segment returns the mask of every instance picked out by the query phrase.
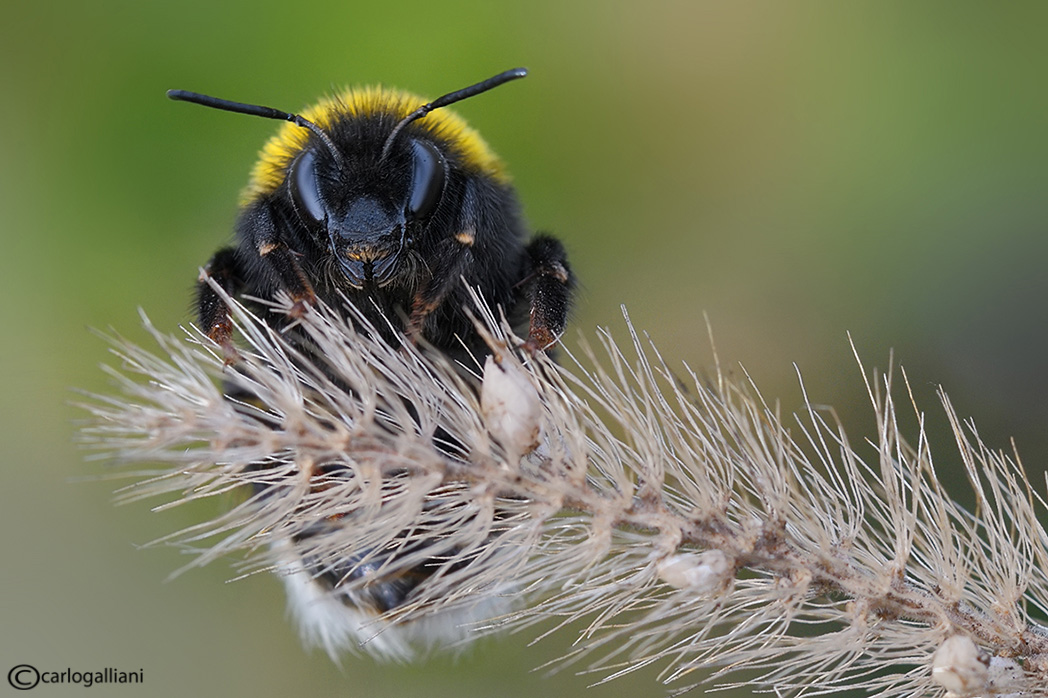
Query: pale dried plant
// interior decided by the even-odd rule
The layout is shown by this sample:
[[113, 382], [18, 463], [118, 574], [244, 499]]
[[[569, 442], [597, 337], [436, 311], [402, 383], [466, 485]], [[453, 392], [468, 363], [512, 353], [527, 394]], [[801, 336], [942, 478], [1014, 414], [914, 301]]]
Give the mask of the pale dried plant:
[[[161, 464], [154, 474], [122, 491], [125, 498], [164, 497], [162, 508], [236, 491], [248, 494], [224, 514], [164, 539], [197, 552], [194, 565], [236, 553], [246, 573], [268, 569], [284, 576], [290, 589], [322, 571], [338, 571], [340, 596], [306, 595], [293, 602], [307, 639], [335, 655], [348, 647], [402, 660], [428, 644], [462, 641], [486, 632], [527, 629], [543, 637], [552, 627], [579, 634], [564, 664], [583, 661], [605, 681], [654, 663], [674, 692], [705, 682], [773, 690], [779, 695], [813, 695], [855, 689], [882, 696], [1048, 696], [1048, 631], [1030, 616], [1044, 617], [1048, 600], [1048, 535], [1038, 519], [1045, 502], [1024, 474], [1017, 456], [989, 448], [941, 395], [955, 437], [940, 458], [962, 463], [977, 504], [972, 512], [955, 503], [937, 475], [920, 411], [892, 375], [862, 371], [878, 428], [875, 437], [852, 443], [830, 413], [809, 404], [802, 414], [783, 416], [747, 378], [737, 379], [717, 366], [707, 381], [685, 368], [672, 372], [651, 344], [630, 329], [625, 346], [601, 331], [598, 349], [564, 357], [562, 368], [541, 355], [521, 361], [510, 337], [489, 313], [480, 313], [500, 357], [500, 370], [523, 379], [525, 401], [531, 400], [537, 447], [506, 433], [506, 411], [495, 418], [468, 373], [408, 343], [394, 347], [321, 306], [299, 321], [323, 359], [304, 360], [281, 334], [235, 305], [235, 321], [245, 342], [240, 362], [232, 366], [195, 331], [178, 338], [152, 330], [159, 351], [116, 340], [118, 394], [90, 400], [94, 421], [85, 433], [93, 444], [124, 462]], [[352, 633], [317, 616], [336, 613], [377, 578], [409, 574], [424, 563], [430, 569], [405, 603], [379, 616], [355, 615]], [[902, 437], [897, 418], [911, 408], [921, 428], [912, 443]], [[254, 395], [239, 402], [227, 394]]]

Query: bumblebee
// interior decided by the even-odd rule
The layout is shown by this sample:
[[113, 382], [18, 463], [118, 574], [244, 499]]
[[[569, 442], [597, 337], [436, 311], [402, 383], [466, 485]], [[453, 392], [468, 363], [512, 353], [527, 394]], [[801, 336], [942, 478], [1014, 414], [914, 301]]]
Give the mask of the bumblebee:
[[[481, 365], [489, 350], [466, 312], [471, 287], [505, 314], [531, 353], [548, 350], [564, 329], [575, 283], [562, 243], [547, 234], [530, 237], [514, 190], [502, 164], [476, 132], [444, 107], [527, 75], [517, 68], [430, 101], [403, 92], [380, 89], [347, 90], [297, 114], [183, 91], [169, 91], [170, 98], [228, 111], [288, 121], [264, 147], [243, 197], [235, 228], [236, 244], [217, 250], [197, 284], [198, 325], [222, 348], [229, 363], [237, 361], [230, 310], [214, 285], [245, 303], [281, 331], [289, 317], [267, 310], [281, 292], [292, 298], [291, 321], [320, 301], [337, 310], [349, 302], [391, 341], [420, 341], [463, 365]], [[448, 563], [449, 552], [436, 542], [394, 543], [390, 550], [354, 551], [342, 560], [318, 560], [308, 552], [313, 540], [352, 523], [351, 515], [344, 521], [324, 520], [274, 544], [292, 607], [307, 641], [322, 645], [332, 655], [362, 645], [378, 656], [407, 657], [411, 645], [462, 633], [460, 624], [429, 620], [377, 636], [374, 619], [411, 603], [413, 590]], [[407, 555], [420, 563], [391, 573], [388, 562]]]
[[176, 90], [167, 93], [170, 98], [234, 112], [288, 121], [263, 149], [244, 194], [235, 228], [236, 245], [220, 249], [211, 259], [197, 285], [198, 323], [231, 359], [235, 356], [229, 311], [209, 279], [231, 296], [272, 301], [281, 290], [293, 299], [292, 317], [299, 316], [320, 299], [336, 309], [347, 301], [362, 310], [375, 327], [394, 327], [414, 340], [421, 339], [455, 361], [476, 361], [488, 352], [466, 313], [469, 286], [479, 290], [491, 306], [500, 307], [532, 353], [549, 348], [564, 329], [574, 282], [562, 243], [548, 235], [530, 238], [516, 196], [503, 165], [477, 133], [445, 107], [526, 75], [526, 69], [513, 69], [429, 102], [408, 93], [382, 89], [347, 90], [298, 114]]

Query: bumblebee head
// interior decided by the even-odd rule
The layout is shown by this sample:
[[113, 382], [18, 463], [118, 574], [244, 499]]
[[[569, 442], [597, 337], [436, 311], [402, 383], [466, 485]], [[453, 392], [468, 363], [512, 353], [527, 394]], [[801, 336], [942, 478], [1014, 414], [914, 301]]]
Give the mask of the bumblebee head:
[[[292, 149], [284, 165], [277, 165], [284, 181], [271, 194], [292, 208], [291, 216], [336, 260], [348, 284], [359, 289], [367, 285], [385, 286], [394, 279], [403, 253], [426, 228], [442, 201], [452, 174], [444, 145], [423, 134], [404, 133], [395, 140], [385, 139], [390, 147], [384, 149], [381, 134], [390, 132], [388, 114], [352, 115], [337, 109], [330, 127], [334, 149], [318, 138], [310, 138], [305, 147]], [[256, 181], [274, 163], [264, 155], [256, 169]], [[286, 142], [279, 134], [269, 152], [285, 150]]]
[[323, 101], [299, 115], [262, 106], [245, 104], [178, 90], [168, 91], [169, 98], [235, 112], [288, 121], [284, 128], [266, 144], [241, 203], [248, 205], [272, 196], [280, 200], [316, 244], [326, 249], [337, 261], [349, 285], [356, 288], [391, 284], [404, 253], [435, 218], [451, 219], [444, 204], [452, 205], [458, 180], [471, 173], [503, 179], [501, 166], [477, 134], [457, 117], [446, 112], [427, 120], [428, 113], [528, 74], [520, 67], [427, 102], [406, 93], [375, 89], [350, 91]]

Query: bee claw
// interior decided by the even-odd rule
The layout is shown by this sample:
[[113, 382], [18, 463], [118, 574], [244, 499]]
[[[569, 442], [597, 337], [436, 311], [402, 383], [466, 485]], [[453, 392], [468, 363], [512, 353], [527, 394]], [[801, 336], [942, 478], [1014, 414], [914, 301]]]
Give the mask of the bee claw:
[[544, 352], [544, 347], [539, 344], [540, 343], [533, 338], [529, 338], [521, 344], [521, 349], [531, 357], [534, 357]]
[[239, 352], [231, 341], [228, 341], [221, 344], [223, 359], [223, 367], [228, 367], [239, 363], [242, 357]]
[[537, 327], [533, 327], [529, 333], [528, 337], [521, 346], [521, 349], [526, 352], [532, 357], [542, 354], [555, 345], [557, 341], [557, 337], [546, 328]]
[[288, 311], [288, 316], [294, 320], [301, 319], [315, 303], [316, 301], [315, 297], [308, 297], [295, 300]]
[[228, 319], [224, 321], [216, 323], [207, 334], [208, 338], [217, 345], [222, 354], [224, 368], [239, 363], [241, 357], [232, 340], [232, 324]]

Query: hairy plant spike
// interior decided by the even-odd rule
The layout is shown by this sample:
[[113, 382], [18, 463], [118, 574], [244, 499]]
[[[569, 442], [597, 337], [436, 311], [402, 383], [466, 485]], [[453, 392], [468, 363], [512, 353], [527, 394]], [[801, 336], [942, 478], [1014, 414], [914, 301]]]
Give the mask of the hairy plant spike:
[[[662, 667], [660, 679], [683, 691], [693, 681], [734, 682], [798, 697], [855, 688], [882, 696], [995, 695], [1048, 696], [1048, 632], [1026, 610], [1048, 608], [1048, 535], [1039, 520], [1046, 506], [1013, 455], [989, 449], [943, 394], [942, 403], [979, 506], [972, 514], [950, 499], [936, 474], [923, 427], [913, 447], [899, 433], [892, 373], [863, 372], [878, 426], [871, 444], [850, 439], [830, 414], [808, 403], [804, 412], [787, 420], [748, 382], [718, 372], [714, 380], [680, 380], [647, 341], [630, 327], [629, 353], [603, 330], [600, 350], [560, 368], [540, 354], [524, 362], [509, 348], [518, 345], [479, 298], [476, 311], [504, 367], [526, 390], [498, 388], [499, 400], [527, 399], [531, 416], [519, 424], [488, 405], [459, 370], [411, 343], [393, 348], [350, 309], [350, 320], [320, 305], [299, 320], [327, 364], [319, 371], [276, 332], [231, 300], [239, 332], [249, 343], [241, 363], [225, 368], [222, 352], [193, 330], [187, 343], [151, 329], [160, 349], [153, 353], [115, 338], [117, 396], [98, 396], [88, 404], [96, 419], [83, 436], [121, 462], [161, 462], [163, 470], [121, 492], [126, 499], [176, 493], [179, 502], [240, 489], [249, 495], [231, 511], [159, 541], [195, 549], [199, 565], [231, 552], [248, 552], [247, 570], [269, 569], [314, 593], [325, 574], [338, 588], [296, 608], [306, 639], [333, 654], [361, 649], [384, 658], [406, 658], [427, 649], [436, 633], [462, 643], [477, 635], [556, 619], [560, 628], [582, 621], [582, 639], [561, 663], [594, 657], [607, 681], [652, 663]], [[366, 595], [373, 575], [407, 575], [424, 563], [432, 568], [399, 606], [365, 617], [350, 636], [311, 612], [319, 602], [338, 614], [341, 595]], [[256, 396], [252, 404], [230, 401], [217, 386], [223, 380]]]

